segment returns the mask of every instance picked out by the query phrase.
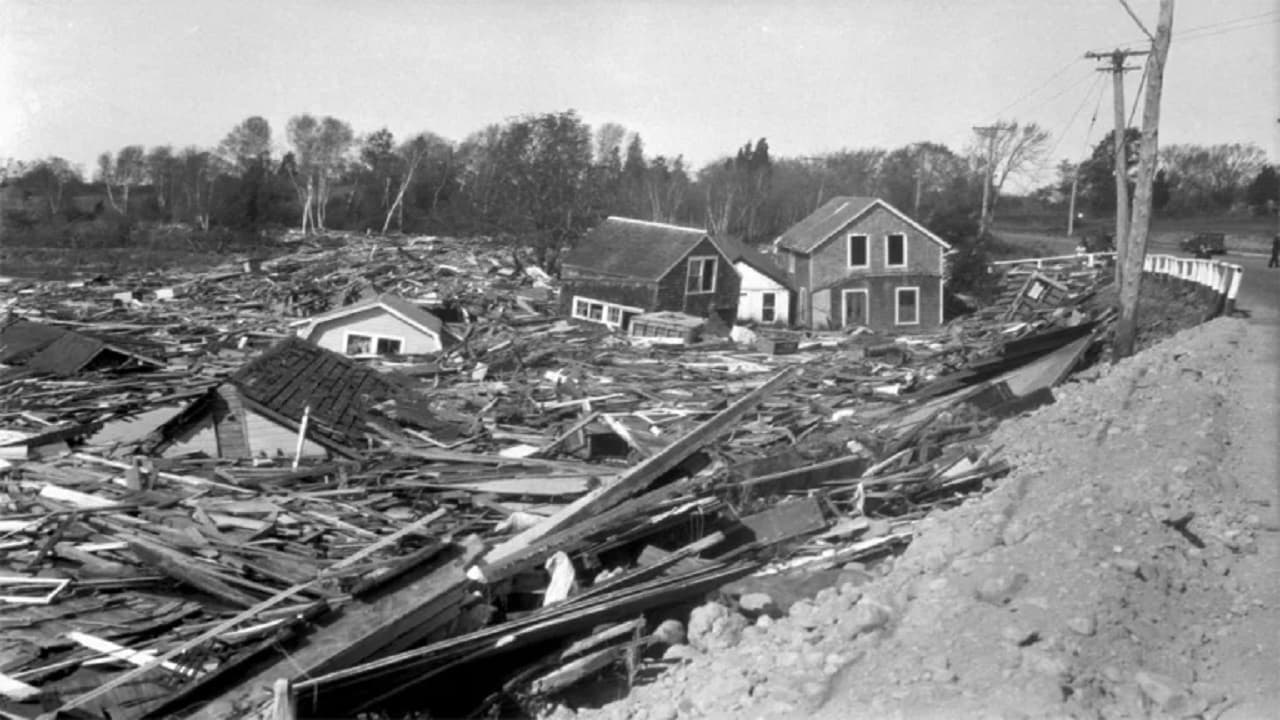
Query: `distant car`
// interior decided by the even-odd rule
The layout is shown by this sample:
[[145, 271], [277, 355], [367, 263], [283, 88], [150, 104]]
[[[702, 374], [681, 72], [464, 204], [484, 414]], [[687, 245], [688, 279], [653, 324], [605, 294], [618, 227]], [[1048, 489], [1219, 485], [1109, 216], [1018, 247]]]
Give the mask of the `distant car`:
[[1182, 240], [1179, 245], [1181, 250], [1192, 254], [1198, 258], [1207, 259], [1216, 254], [1226, 254], [1225, 233], [1198, 233]]

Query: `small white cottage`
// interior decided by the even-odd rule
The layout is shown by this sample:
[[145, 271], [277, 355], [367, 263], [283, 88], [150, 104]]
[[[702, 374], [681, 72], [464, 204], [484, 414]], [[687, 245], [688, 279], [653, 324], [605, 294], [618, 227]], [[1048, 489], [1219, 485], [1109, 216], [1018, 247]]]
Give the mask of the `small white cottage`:
[[351, 356], [421, 354], [437, 352], [452, 345], [454, 339], [440, 318], [411, 302], [393, 294], [383, 294], [355, 304], [339, 308], [293, 323], [298, 336], [328, 350]]
[[764, 324], [788, 325], [792, 322], [793, 297], [794, 287], [788, 272], [775, 262], [771, 256], [761, 253], [737, 240], [726, 239], [721, 241], [740, 279], [737, 319], [741, 321], [753, 321]]

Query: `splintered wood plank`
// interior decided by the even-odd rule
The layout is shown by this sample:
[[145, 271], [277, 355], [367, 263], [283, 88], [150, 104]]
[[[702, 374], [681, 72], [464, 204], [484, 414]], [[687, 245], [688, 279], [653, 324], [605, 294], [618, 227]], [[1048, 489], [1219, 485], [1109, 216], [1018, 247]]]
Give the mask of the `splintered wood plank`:
[[608, 509], [632, 494], [641, 491], [664, 473], [675, 467], [694, 452], [730, 429], [741, 420], [765, 398], [791, 381], [796, 375], [796, 368], [789, 367], [776, 374], [763, 384], [674, 442], [601, 487], [589, 493], [544, 521], [499, 545], [487, 554], [480, 572], [487, 582], [493, 582], [520, 570], [520, 563], [514, 562], [530, 548], [550, 535], [591, 515]]

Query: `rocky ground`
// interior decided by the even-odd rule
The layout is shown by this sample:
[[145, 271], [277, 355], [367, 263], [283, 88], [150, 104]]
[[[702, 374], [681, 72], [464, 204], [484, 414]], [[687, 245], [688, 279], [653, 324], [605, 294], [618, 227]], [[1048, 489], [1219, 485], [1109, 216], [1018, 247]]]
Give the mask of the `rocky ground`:
[[669, 720], [677, 718], [1280, 718], [1280, 495], [1278, 491], [1277, 325], [1268, 317], [1224, 318], [1186, 331], [1119, 364], [1098, 368], [1059, 389], [1057, 403], [1003, 425], [994, 439], [1018, 468], [982, 499], [925, 518], [905, 555], [871, 571], [849, 566], [838, 585], [782, 610], [768, 595], [746, 595], [733, 607], [712, 603], [696, 610], [688, 623], [688, 643], [670, 646], [640, 674], [648, 679], [623, 698], [593, 710], [557, 708], [557, 717]]

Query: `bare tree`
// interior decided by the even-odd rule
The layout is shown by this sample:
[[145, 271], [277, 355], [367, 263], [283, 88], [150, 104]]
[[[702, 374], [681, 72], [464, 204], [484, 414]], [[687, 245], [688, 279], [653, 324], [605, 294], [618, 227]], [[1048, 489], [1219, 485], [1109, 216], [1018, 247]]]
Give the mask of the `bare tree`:
[[123, 148], [116, 155], [114, 179], [116, 183], [122, 191], [121, 202], [122, 212], [127, 215], [129, 211], [129, 200], [131, 188], [142, 184], [146, 179], [145, 149], [140, 145], [131, 145]]
[[399, 209], [399, 228], [403, 231], [403, 200], [406, 191], [412, 183], [418, 166], [427, 158], [429, 147], [427, 138], [420, 134], [405, 143], [397, 150], [397, 154], [403, 162], [404, 169], [396, 196], [387, 211], [382, 228], [381, 233], [385, 235], [393, 217]]
[[286, 130], [289, 140], [294, 149], [294, 162], [287, 165], [303, 205], [302, 230], [307, 233], [309, 227], [318, 230], [325, 230], [325, 212], [332, 190], [332, 180], [340, 173], [355, 139], [350, 125], [329, 115], [319, 119], [307, 114], [290, 118]]
[[103, 183], [107, 196], [108, 201], [112, 208], [120, 213], [120, 208], [115, 199], [113, 191], [116, 175], [116, 169], [115, 160], [113, 156], [110, 152], [102, 152], [97, 159], [97, 170], [95, 179]]
[[1022, 124], [1013, 122], [998, 122], [995, 126], [975, 129], [977, 136], [969, 154], [989, 185], [990, 201], [985, 204], [980, 224], [984, 231], [990, 228], [999, 196], [1006, 182], [1010, 177], [1027, 175], [1041, 168], [1049, 151], [1050, 133], [1035, 123]]

